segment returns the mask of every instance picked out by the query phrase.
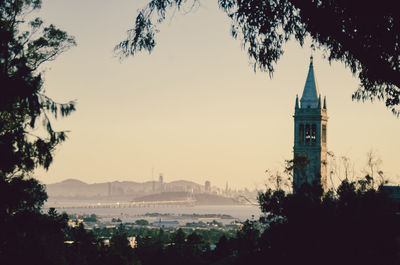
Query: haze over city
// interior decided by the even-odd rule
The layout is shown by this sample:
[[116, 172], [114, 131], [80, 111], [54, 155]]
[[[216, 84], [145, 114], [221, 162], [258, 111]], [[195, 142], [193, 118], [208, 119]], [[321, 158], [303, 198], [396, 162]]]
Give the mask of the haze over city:
[[[229, 18], [217, 9], [215, 1], [202, 1], [196, 11], [186, 15], [177, 14], [161, 25], [157, 45], [151, 55], [145, 53], [120, 61], [113, 52], [114, 46], [125, 37], [126, 31], [132, 26], [137, 9], [142, 7], [146, 1], [87, 1], [73, 1], [45, 0], [39, 14], [44, 20], [55, 24], [76, 37], [78, 45], [61, 56], [45, 71], [46, 94], [58, 102], [77, 100], [77, 111], [72, 116], [54, 123], [57, 129], [70, 130], [69, 139], [55, 152], [55, 160], [48, 171], [36, 170], [34, 175], [43, 183], [53, 183], [69, 178], [75, 178], [89, 183], [119, 180], [144, 181], [156, 179], [161, 172], [167, 181], [185, 179], [202, 183], [207, 180], [221, 187], [228, 181], [232, 187], [262, 187], [266, 180], [265, 169], [282, 170], [284, 160], [293, 157], [293, 117], [296, 94], [301, 95], [306, 78], [311, 50], [307, 42], [303, 48], [292, 42], [288, 44], [286, 52], [278, 64], [272, 79], [266, 73], [254, 72], [247, 55], [241, 48], [240, 41], [231, 38]], [[361, 177], [366, 163], [366, 153], [373, 149], [383, 162], [381, 167], [387, 177], [396, 183], [400, 182], [400, 170], [398, 160], [400, 121], [380, 102], [353, 103], [351, 96], [360, 83], [343, 64], [335, 63], [329, 64], [318, 49], [314, 54], [315, 74], [320, 93], [327, 98], [328, 114], [328, 149], [339, 156], [347, 156], [354, 162], [356, 174]]]

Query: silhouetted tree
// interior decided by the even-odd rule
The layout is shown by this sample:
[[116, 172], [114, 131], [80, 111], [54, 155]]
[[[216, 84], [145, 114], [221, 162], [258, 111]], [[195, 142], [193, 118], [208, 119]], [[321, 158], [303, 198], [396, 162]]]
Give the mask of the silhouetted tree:
[[140, 264], [140, 263], [135, 254], [127, 238], [127, 233], [122, 223], [115, 231], [113, 235], [110, 240], [110, 244], [108, 260], [109, 264], [128, 265]]
[[237, 233], [237, 235], [234, 241], [235, 247], [236, 259], [234, 264], [254, 264], [259, 262], [259, 238], [261, 233], [259, 223], [253, 220], [248, 220], [244, 222], [243, 226]]
[[6, 218], [11, 217], [19, 213], [26, 212], [39, 212], [41, 207], [46, 199], [47, 199], [47, 195], [45, 191], [45, 186], [41, 184], [35, 179], [31, 178], [27, 179], [20, 175], [13, 178], [0, 178], [0, 221]]
[[182, 229], [179, 228], [179, 229], [174, 232], [171, 237], [171, 241], [168, 245], [167, 249], [166, 250], [166, 264], [177, 264], [184, 263], [184, 258], [185, 242], [186, 238], [185, 234]]
[[[350, 1], [310, 0], [218, 0], [219, 7], [224, 10], [232, 21], [232, 36], [240, 39], [254, 65], [254, 70], [268, 71], [271, 77], [276, 64], [284, 52], [285, 43], [291, 39], [296, 39], [302, 46], [307, 37], [311, 38], [314, 45], [323, 49], [329, 61], [341, 61], [360, 79], [360, 87], [353, 95], [353, 99], [361, 100], [370, 99], [384, 99], [386, 104], [395, 114], [399, 115], [400, 93], [400, 16], [397, 10], [397, 1], [391, 0], [384, 0], [379, 2], [356, 0]], [[155, 38], [158, 24], [165, 20], [167, 9], [176, 9], [180, 10], [189, 5], [193, 8], [197, 4], [201, 4], [201, 0], [150, 0], [148, 4], [138, 13], [133, 28], [128, 31], [127, 38], [114, 48], [122, 57], [133, 55], [142, 50], [152, 51], [156, 44]]]
[[19, 171], [27, 172], [32, 170], [37, 166], [42, 166], [47, 169], [52, 161], [52, 152], [57, 144], [65, 140], [66, 136], [64, 131], [54, 131], [49, 118], [68, 115], [75, 109], [73, 101], [62, 105], [55, 102], [44, 94], [41, 67], [43, 63], [54, 60], [57, 56], [75, 44], [74, 38], [53, 25], [45, 26], [43, 21], [39, 18], [35, 18], [29, 21], [27, 15], [32, 16], [33, 12], [41, 7], [41, 0], [1, 0], [0, 5], [0, 78], [1, 89], [0, 106], [0, 167], [0, 177], [4, 178], [12, 173]]
[[74, 265], [92, 265], [99, 264], [100, 260], [100, 251], [102, 250], [100, 247], [101, 245], [95, 237], [93, 233], [84, 229], [83, 223], [80, 223], [77, 227], [69, 228], [67, 233], [68, 239], [71, 243], [67, 245], [67, 252], [66, 256], [69, 264]]
[[185, 253], [186, 259], [192, 261], [191, 263], [194, 264], [205, 264], [206, 259], [209, 257], [205, 254], [209, 252], [209, 245], [204, 241], [203, 237], [195, 232], [194, 232], [190, 234], [189, 234], [187, 238]]
[[[51, 245], [50, 247], [55, 248], [64, 242], [61, 228], [64, 228], [64, 219], [60, 220], [53, 210], [47, 215], [41, 214], [40, 209], [47, 197], [44, 186], [40, 184], [34, 179], [25, 179], [21, 176], [10, 179], [0, 178], [0, 264], [21, 264], [25, 261], [24, 256], [20, 254], [25, 248], [29, 246], [29, 252], [40, 246], [46, 246], [46, 240]], [[42, 253], [36, 253], [30, 260], [34, 260], [48, 257], [40, 256]], [[60, 242], [53, 242], [56, 238], [60, 239]], [[60, 230], [55, 232], [56, 228], [60, 228]], [[54, 235], [48, 235], [50, 231]], [[59, 253], [59, 251], [54, 252]]]
[[350, 182], [345, 179], [338, 188], [337, 193], [331, 191], [324, 195], [319, 185], [310, 186], [306, 184], [295, 194], [285, 194], [282, 190], [275, 191], [269, 190], [259, 195], [260, 209], [267, 214], [265, 220], [267, 227], [262, 234], [259, 244], [259, 259], [270, 259], [271, 263], [290, 264], [296, 263], [301, 264], [398, 264], [396, 240], [400, 237], [400, 231], [397, 225], [398, 217], [393, 210], [392, 203], [386, 195], [374, 189], [370, 176], [356, 182]]
[[41, 67], [43, 63], [54, 60], [57, 56], [75, 44], [74, 39], [65, 32], [52, 25], [44, 26], [44, 22], [39, 18], [28, 19], [33, 16], [33, 12], [41, 7], [41, 0], [1, 0], [0, 6], [0, 125], [0, 264], [66, 264], [64, 240], [68, 217], [64, 214], [60, 215], [51, 209], [48, 214], [41, 213], [40, 209], [47, 197], [44, 186], [40, 184], [34, 178], [25, 178], [24, 175], [38, 166], [42, 166], [47, 169], [52, 161], [52, 152], [57, 144], [65, 140], [65, 132], [53, 130], [50, 119], [68, 115], [74, 110], [74, 103], [60, 104], [55, 102], [44, 94]]
[[172, 245], [180, 249], [184, 247], [185, 241], [186, 239], [185, 234], [181, 228], [178, 228], [173, 234], [171, 240]]
[[143, 265], [156, 265], [161, 263], [159, 262], [165, 261], [165, 256], [163, 246], [163, 242], [157, 239], [154, 239], [148, 236], [146, 236], [138, 240], [138, 245], [136, 249], [136, 253], [139, 259], [141, 260]]
[[15, 264], [50, 264], [59, 265], [67, 264], [66, 247], [64, 243], [68, 217], [64, 214], [60, 215], [51, 209], [47, 215], [36, 211], [19, 211], [10, 217], [1, 219], [0, 230], [0, 264], [8, 265]]
[[234, 249], [232, 244], [233, 240], [228, 238], [224, 235], [220, 237], [220, 239], [216, 245], [216, 247], [212, 254], [212, 260], [217, 264], [232, 264], [233, 254]]

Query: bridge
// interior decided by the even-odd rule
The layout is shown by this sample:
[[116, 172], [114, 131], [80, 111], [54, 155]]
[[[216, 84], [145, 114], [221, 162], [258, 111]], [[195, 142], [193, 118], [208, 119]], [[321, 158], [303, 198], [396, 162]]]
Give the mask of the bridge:
[[45, 209], [53, 208], [62, 209], [78, 209], [109, 208], [133, 208], [159, 206], [194, 206], [197, 200], [175, 200], [173, 201], [152, 201], [130, 202], [126, 202], [104, 203], [94, 203], [88, 204], [66, 205], [56, 205], [42, 207]]

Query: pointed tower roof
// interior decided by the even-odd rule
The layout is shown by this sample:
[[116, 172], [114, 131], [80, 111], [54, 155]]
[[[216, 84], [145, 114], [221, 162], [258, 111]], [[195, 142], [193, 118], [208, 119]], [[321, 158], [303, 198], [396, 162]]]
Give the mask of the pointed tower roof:
[[315, 78], [314, 74], [313, 61], [313, 57], [311, 55], [310, 59], [310, 62], [309, 69], [306, 81], [301, 99], [301, 108], [309, 108], [307, 107], [313, 108], [317, 108], [318, 106], [318, 100], [319, 92], [317, 84]]

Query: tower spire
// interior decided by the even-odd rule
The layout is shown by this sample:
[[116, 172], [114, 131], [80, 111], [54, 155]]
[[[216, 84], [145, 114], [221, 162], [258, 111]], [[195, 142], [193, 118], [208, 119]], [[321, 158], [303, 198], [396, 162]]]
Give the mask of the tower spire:
[[321, 95], [319, 95], [318, 100], [318, 108], [321, 108]]
[[319, 93], [317, 84], [315, 79], [314, 72], [313, 61], [313, 57], [311, 54], [310, 59], [309, 69], [301, 100], [301, 108], [317, 108], [318, 106], [318, 99]]

